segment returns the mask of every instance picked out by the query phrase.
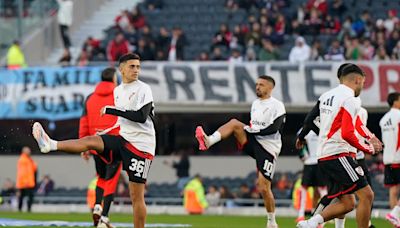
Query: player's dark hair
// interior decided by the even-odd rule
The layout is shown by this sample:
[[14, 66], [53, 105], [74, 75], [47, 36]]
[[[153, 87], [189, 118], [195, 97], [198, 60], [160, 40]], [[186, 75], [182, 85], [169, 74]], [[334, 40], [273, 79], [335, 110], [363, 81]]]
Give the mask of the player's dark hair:
[[259, 76], [258, 78], [266, 80], [272, 83], [275, 88], [275, 80], [270, 76], [264, 75]]
[[116, 69], [114, 68], [109, 67], [109, 68], [104, 69], [101, 74], [101, 79], [102, 81], [113, 82], [114, 76], [116, 72]]
[[139, 55], [138, 55], [134, 53], [127, 53], [129, 54], [122, 55], [119, 59], [119, 65], [121, 65], [123, 63], [127, 62], [129, 60], [140, 60], [140, 59]]
[[359, 68], [356, 64], [348, 63], [344, 63], [339, 67], [338, 72], [337, 74], [339, 79], [342, 77], [346, 76], [353, 73], [356, 74], [358, 74], [364, 77], [365, 75], [365, 74], [360, 67]]
[[392, 107], [395, 101], [399, 99], [400, 95], [400, 92], [394, 92], [389, 94], [388, 93], [387, 101], [390, 107]]

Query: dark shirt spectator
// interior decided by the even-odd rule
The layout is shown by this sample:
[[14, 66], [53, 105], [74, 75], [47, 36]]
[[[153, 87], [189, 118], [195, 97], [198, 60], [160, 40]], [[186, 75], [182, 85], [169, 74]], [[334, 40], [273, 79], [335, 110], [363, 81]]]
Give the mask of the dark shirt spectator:
[[168, 55], [168, 60], [173, 61], [180, 60], [184, 60], [184, 49], [185, 47], [188, 43], [186, 37], [183, 33], [182, 29], [178, 27], [175, 27], [172, 32], [172, 36], [170, 42], [169, 50]]
[[37, 193], [38, 195], [42, 195], [47, 196], [49, 193], [50, 192], [54, 190], [54, 181], [47, 175], [45, 175], [41, 181], [40, 181], [37, 189]]
[[145, 61], [148, 60], [154, 60], [155, 58], [154, 53], [152, 49], [149, 44], [148, 45], [144, 39], [139, 39], [138, 44], [138, 46], [136, 50], [136, 53], [140, 56], [141, 60]]
[[213, 43], [213, 47], [221, 45], [222, 46], [226, 46], [228, 49], [232, 38], [232, 34], [229, 30], [227, 25], [225, 24], [221, 24], [220, 27], [219, 31], [215, 33], [215, 34], [212, 41]]

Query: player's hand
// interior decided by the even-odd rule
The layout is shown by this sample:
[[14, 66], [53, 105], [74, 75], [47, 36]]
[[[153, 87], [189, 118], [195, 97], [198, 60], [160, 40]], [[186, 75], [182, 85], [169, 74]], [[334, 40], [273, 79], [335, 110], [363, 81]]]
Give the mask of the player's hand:
[[116, 108], [113, 106], [107, 105], [103, 107], [100, 109], [100, 116], [104, 116], [102, 115], [106, 114], [106, 109], [109, 108]]
[[306, 141], [298, 138], [297, 137], [295, 145], [296, 149], [300, 150], [301, 149], [303, 148], [306, 142], [304, 142]]
[[88, 162], [88, 161], [90, 157], [90, 152], [88, 151], [84, 151], [86, 152], [81, 152], [81, 154], [80, 154], [82, 159], [83, 159]]
[[381, 152], [383, 149], [383, 144], [374, 134], [373, 136], [369, 141], [370, 144], [374, 147], [374, 151], [377, 152]]
[[258, 129], [251, 128], [250, 126], [246, 125], [242, 128], [245, 128], [243, 129], [249, 133], [257, 133], [261, 131]]

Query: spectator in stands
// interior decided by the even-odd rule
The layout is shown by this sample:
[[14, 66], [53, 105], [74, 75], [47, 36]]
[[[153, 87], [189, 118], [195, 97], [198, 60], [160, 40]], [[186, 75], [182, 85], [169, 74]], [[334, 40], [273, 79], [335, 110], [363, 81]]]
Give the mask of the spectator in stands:
[[231, 52], [231, 54], [229, 58], [228, 57], [228, 62], [234, 64], [238, 63], [242, 63], [243, 61], [243, 57], [240, 50], [238, 49], [233, 49]]
[[322, 29], [321, 33], [329, 35], [334, 35], [339, 33], [341, 28], [341, 25], [339, 20], [336, 16], [334, 19], [331, 15], [327, 15], [323, 21], [322, 25]]
[[306, 61], [308, 61], [310, 58], [311, 51], [309, 46], [306, 43], [303, 37], [299, 36], [300, 37], [297, 37], [295, 41], [295, 45], [291, 50], [289, 56], [289, 61], [293, 63], [300, 63]]
[[17, 180], [16, 184], [18, 199], [19, 200], [18, 205], [18, 210], [22, 212], [23, 200], [27, 195], [28, 199], [27, 211], [30, 212], [33, 203], [34, 193], [37, 181], [37, 165], [35, 161], [31, 157], [31, 149], [25, 145], [21, 150], [21, 154], [18, 160], [17, 165], [17, 176], [16, 180]]
[[163, 1], [164, 0], [146, 0], [145, 3], [146, 8], [150, 11], [157, 10], [158, 10], [162, 9], [164, 4]]
[[202, 51], [197, 59], [199, 61], [209, 61], [210, 60], [209, 57], [208, 53], [205, 51], [203, 51], [203, 53]]
[[347, 8], [343, 2], [343, 0], [333, 0], [332, 6], [330, 7], [329, 8], [330, 13], [333, 17], [337, 17], [336, 16], [340, 18], [342, 17], [347, 9]]
[[318, 40], [314, 40], [311, 49], [310, 60], [315, 61], [322, 61], [323, 59], [322, 49], [321, 42]]
[[2, 187], [0, 195], [0, 197], [11, 197], [9, 201], [6, 201], [7, 203], [12, 204], [17, 201], [15, 201], [16, 192], [16, 188], [14, 182], [9, 178], [7, 178], [3, 184]]
[[228, 27], [227, 24], [221, 24], [220, 27], [219, 31], [215, 33], [215, 34], [212, 41], [212, 48], [213, 48], [217, 46], [224, 46], [227, 48], [229, 48], [232, 37], [232, 33], [230, 32]]
[[140, 40], [139, 38], [138, 45], [136, 51], [136, 52], [140, 57], [142, 61], [153, 60], [155, 59], [155, 55], [152, 49], [149, 44], [147, 44], [145, 40], [142, 37]]
[[170, 38], [171, 40], [168, 30], [164, 27], [160, 27], [158, 37], [157, 35], [156, 42], [156, 50], [158, 54], [159, 52], [162, 54], [158, 55], [161, 57], [157, 60], [166, 60], [166, 58], [168, 51], [170, 43]]
[[386, 41], [386, 45], [385, 45], [388, 55], [392, 56], [392, 52], [395, 47], [400, 39], [400, 28], [399, 30], [395, 30], [391, 33], [389, 37]]
[[352, 27], [353, 20], [351, 16], [348, 16], [342, 24], [341, 31], [340, 31], [338, 36], [339, 40], [344, 40], [344, 37], [347, 35], [351, 37], [355, 37], [356, 35], [356, 33]]
[[208, 189], [206, 196], [206, 199], [210, 207], [215, 207], [220, 205], [220, 200], [221, 196], [219, 191], [218, 193], [217, 187], [215, 185], [211, 185]]
[[234, 0], [226, 0], [224, 6], [225, 4], [225, 8], [227, 11], [232, 13], [238, 10], [239, 7], [237, 2]]
[[288, 29], [287, 33], [290, 34], [297, 36], [301, 36], [305, 34], [305, 29], [304, 25], [300, 23], [297, 19], [293, 19], [291, 22], [291, 26]]
[[362, 53], [361, 54], [361, 59], [364, 60], [372, 60], [374, 56], [375, 52], [375, 48], [374, 47], [371, 43], [369, 39], [364, 39], [361, 48]]
[[244, 60], [249, 62], [252, 61], [256, 61], [257, 57], [256, 50], [255, 52], [255, 47], [252, 39], [247, 46], [245, 55]]
[[345, 42], [346, 48], [346, 59], [349, 60], [357, 60], [361, 59], [361, 48], [359, 44], [359, 39], [355, 37], [354, 37], [349, 40], [350, 41]]
[[178, 179], [177, 184], [178, 188], [181, 192], [190, 179], [189, 171], [190, 169], [190, 162], [189, 157], [187, 152], [183, 150], [182, 150], [177, 153], [178, 157], [179, 155], [179, 160], [173, 157], [173, 161], [171, 162], [167, 160], [164, 160], [164, 164], [171, 166], [172, 168], [176, 169], [176, 175]]
[[288, 180], [288, 177], [286, 173], [284, 173], [277, 182], [276, 185], [276, 189], [281, 192], [282, 192], [287, 196], [291, 195], [290, 194], [290, 191], [292, 187], [292, 183]]
[[71, 0], [57, 0], [58, 4], [59, 4], [58, 17], [58, 21], [60, 29], [60, 31], [63, 43], [65, 49], [69, 49], [71, 45], [71, 43], [69, 35], [69, 28], [72, 24], [73, 14], [73, 1]]
[[50, 175], [44, 175], [41, 181], [39, 182], [37, 192], [38, 195], [42, 195], [47, 196], [49, 193], [50, 192], [54, 190], [54, 181], [48, 176]]
[[243, 182], [240, 186], [239, 190], [236, 195], [238, 197], [236, 198], [246, 199], [250, 199], [251, 197], [251, 193], [250, 189], [248, 185], [244, 183]]
[[128, 24], [122, 32], [123, 33], [125, 38], [129, 43], [132, 46], [137, 46], [138, 40], [138, 35], [135, 29], [132, 24]]
[[245, 41], [247, 45], [251, 39], [252, 41], [253, 39], [254, 44], [258, 46], [261, 46], [262, 33], [260, 24], [257, 22], [256, 22], [251, 25], [251, 29], [249, 33], [246, 36]]
[[118, 33], [113, 40], [112, 40], [108, 43], [107, 50], [107, 57], [108, 61], [113, 62], [117, 61], [122, 55], [127, 54], [130, 50], [128, 40], [127, 42], [122, 33]]
[[168, 60], [171, 61], [184, 60], [184, 48], [188, 43], [186, 37], [183, 33], [182, 29], [178, 27], [174, 27], [176, 28], [173, 28], [172, 35], [170, 42], [169, 50], [168, 55]]
[[262, 44], [263, 45], [258, 54], [258, 60], [263, 61], [270, 61], [279, 60], [280, 56], [278, 51], [269, 39], [263, 39]]
[[397, 24], [399, 22], [399, 18], [397, 16], [397, 10], [393, 9], [390, 10], [389, 9], [387, 13], [388, 17], [384, 22], [384, 26], [386, 29], [388, 33], [390, 33], [394, 30], [395, 24]]
[[375, 60], [382, 61], [386, 61], [390, 60], [390, 57], [387, 55], [386, 50], [383, 46], [379, 46], [377, 49], [376, 53], [373, 59]]
[[216, 46], [213, 50], [212, 57], [211, 59], [214, 61], [221, 61], [225, 60], [225, 59], [222, 53], [221, 48], [217, 47]]
[[133, 26], [136, 30], [138, 30], [144, 27], [146, 24], [145, 18], [138, 6], [135, 6], [132, 10], [130, 16], [131, 17], [130, 21]]
[[88, 66], [89, 64], [89, 55], [86, 49], [82, 49], [80, 54], [77, 60], [77, 61], [76, 65], [79, 66], [83, 67], [84, 66]]
[[310, 12], [310, 14], [308, 18], [307, 16], [304, 22], [306, 30], [306, 34], [314, 35], [315, 36], [320, 34], [320, 31], [322, 27], [322, 20], [320, 15], [318, 11], [314, 8], [312, 8]]
[[307, 9], [312, 11], [312, 9], [316, 9], [318, 12], [320, 14], [325, 16], [327, 14], [328, 10], [328, 2], [327, 4], [326, 0], [308, 0], [307, 5], [306, 4]]
[[243, 48], [245, 45], [245, 34], [242, 30], [241, 26], [239, 25], [235, 25], [233, 30], [231, 42], [230, 42], [229, 46], [231, 49], [238, 48]]
[[325, 59], [328, 60], [339, 61], [343, 61], [345, 60], [344, 53], [344, 48], [341, 46], [339, 41], [337, 40], [333, 40], [329, 48], [328, 49], [326, 56], [325, 54]]
[[395, 60], [400, 60], [400, 39], [397, 43], [397, 45], [393, 48], [392, 53], [392, 59]]
[[25, 57], [23, 52], [20, 46], [20, 44], [18, 40], [15, 40], [11, 46], [9, 48], [7, 52], [7, 68], [10, 70], [18, 69], [24, 67], [28, 66], [27, 65], [25, 61]]
[[147, 44], [149, 44], [153, 49], [155, 45], [155, 40], [153, 36], [151, 28], [147, 25], [146, 25], [140, 30], [139, 31], [139, 39], [141, 38], [145, 40]]
[[82, 47], [83, 50], [84, 48], [89, 56], [89, 60], [90, 59], [93, 57], [103, 53], [104, 51], [100, 46], [100, 40], [96, 39], [91, 36], [89, 36], [85, 41]]
[[59, 65], [63, 67], [67, 67], [71, 65], [71, 58], [72, 60], [71, 54], [69, 50], [70, 49], [65, 48], [63, 53], [61, 57], [58, 61]]
[[125, 180], [123, 176], [121, 174], [117, 187], [116, 196], [121, 197], [130, 197], [129, 193], [128, 184]]
[[229, 208], [235, 206], [233, 199], [234, 199], [234, 196], [227, 187], [228, 186], [223, 185], [221, 186], [220, 186], [218, 190], [220, 194], [220, 198], [225, 200], [225, 206]]
[[115, 21], [115, 24], [119, 29], [121, 31], [125, 30], [128, 25], [131, 24], [132, 24], [132, 18], [128, 10], [124, 9], [126, 10], [122, 10], [121, 14], [117, 15], [114, 21]]
[[282, 15], [284, 14], [278, 14], [275, 24], [275, 28], [274, 26], [275, 31], [278, 36], [283, 36], [285, 34], [286, 28], [286, 21], [284, 16]]

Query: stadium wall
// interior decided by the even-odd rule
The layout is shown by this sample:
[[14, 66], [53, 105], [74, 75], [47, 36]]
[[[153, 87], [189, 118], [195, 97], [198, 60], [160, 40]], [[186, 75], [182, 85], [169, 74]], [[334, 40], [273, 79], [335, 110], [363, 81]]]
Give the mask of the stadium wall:
[[[32, 156], [37, 163], [39, 172], [38, 178], [40, 179], [43, 175], [49, 174], [55, 182], [56, 187], [77, 187], [82, 188], [86, 187], [95, 175], [94, 163], [92, 160], [87, 163], [78, 156], [62, 155], [57, 156], [53, 155], [45, 155], [41, 156]], [[256, 171], [256, 166], [254, 160], [246, 156], [190, 156], [191, 167], [190, 172], [192, 176], [198, 173], [206, 177], [245, 177], [251, 172]], [[156, 156], [153, 162], [149, 175], [149, 183], [174, 183], [176, 180], [175, 170], [163, 164], [164, 160], [172, 159], [168, 156]], [[16, 164], [19, 156], [1, 156], [0, 163], [1, 170], [0, 175], [0, 184], [8, 177], [15, 181], [16, 173]], [[280, 157], [276, 167], [276, 171], [283, 172], [297, 172], [302, 168], [302, 164], [297, 157]]]

